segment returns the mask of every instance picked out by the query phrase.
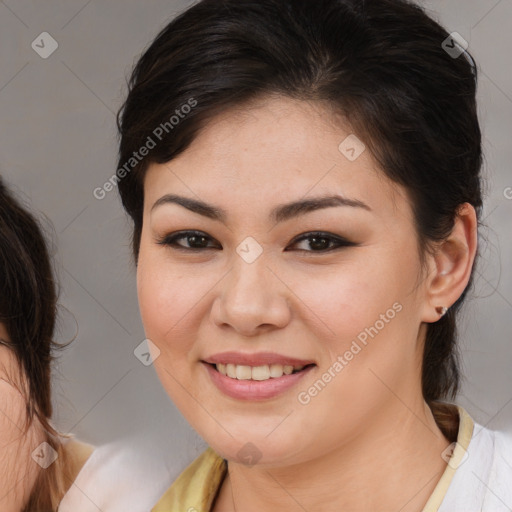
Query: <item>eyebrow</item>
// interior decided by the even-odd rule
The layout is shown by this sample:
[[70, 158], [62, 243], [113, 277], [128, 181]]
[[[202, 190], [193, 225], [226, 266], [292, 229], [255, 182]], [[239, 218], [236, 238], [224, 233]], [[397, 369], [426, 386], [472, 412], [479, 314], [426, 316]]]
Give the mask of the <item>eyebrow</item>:
[[[269, 216], [270, 220], [277, 223], [285, 221], [307, 213], [326, 208], [343, 206], [348, 207], [360, 208], [368, 211], [372, 211], [370, 207], [361, 201], [347, 198], [337, 195], [331, 195], [301, 200], [279, 205], [273, 208]], [[219, 221], [225, 224], [228, 217], [227, 212], [221, 208], [209, 204], [199, 200], [172, 194], [167, 194], [158, 199], [152, 206], [151, 211], [165, 204], [177, 204], [195, 213], [213, 220]]]

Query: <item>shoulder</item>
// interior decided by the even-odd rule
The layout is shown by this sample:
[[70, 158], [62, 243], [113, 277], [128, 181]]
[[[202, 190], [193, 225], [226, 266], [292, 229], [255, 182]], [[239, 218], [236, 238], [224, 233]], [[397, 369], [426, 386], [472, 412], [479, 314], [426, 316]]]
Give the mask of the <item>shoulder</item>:
[[492, 430], [482, 426], [476, 422], [473, 435], [468, 450], [468, 461], [471, 456], [474, 465], [480, 463], [481, 469], [475, 473], [488, 477], [489, 482], [498, 482], [502, 477], [508, 480], [508, 486], [512, 489], [512, 432]]
[[492, 431], [493, 447], [493, 460], [489, 477], [489, 482], [496, 488], [498, 493], [506, 497], [508, 507], [512, 509], [512, 432], [496, 431]]
[[77, 475], [75, 480], [62, 500], [59, 507], [58, 512], [96, 512], [101, 509], [110, 512], [147, 512], [157, 501], [172, 480], [165, 456], [157, 446], [152, 447], [149, 443], [139, 439], [126, 439], [100, 446], [94, 449]]
[[464, 456], [458, 464], [451, 484], [439, 512], [459, 510], [470, 512], [483, 510], [496, 512], [509, 511], [512, 507], [512, 433], [492, 430], [475, 423], [471, 439]]

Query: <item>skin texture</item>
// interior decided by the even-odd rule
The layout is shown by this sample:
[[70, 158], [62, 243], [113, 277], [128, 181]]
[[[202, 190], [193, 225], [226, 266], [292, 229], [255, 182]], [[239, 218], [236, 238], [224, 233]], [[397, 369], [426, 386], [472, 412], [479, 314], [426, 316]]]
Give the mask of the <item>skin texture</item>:
[[[31, 457], [31, 453], [43, 439], [41, 432], [36, 428], [36, 420], [27, 431], [25, 427], [26, 417], [25, 401], [18, 389], [23, 389], [19, 373], [19, 366], [13, 353], [7, 347], [0, 345], [0, 458], [2, 462], [0, 470], [0, 511], [5, 512], [19, 512], [26, 502], [37, 477], [39, 468]], [[0, 338], [9, 341], [8, 334], [4, 326], [0, 323]]]
[[[161, 351], [154, 364], [164, 388], [193, 427], [220, 454], [229, 460], [229, 472], [215, 505], [215, 512], [236, 510], [247, 512], [273, 510], [399, 510], [406, 512], [421, 510], [447, 465], [440, 455], [449, 443], [442, 434], [421, 394], [421, 362], [426, 323], [440, 319], [435, 307], [452, 305], [467, 285], [476, 249], [476, 222], [474, 209], [466, 204], [458, 218], [452, 236], [421, 266], [412, 212], [405, 190], [385, 177], [366, 150], [352, 163], [337, 148], [352, 131], [332, 117], [322, 105], [273, 96], [243, 109], [227, 111], [210, 122], [186, 151], [167, 164], [152, 164], [145, 177], [143, 226], [137, 276], [140, 309], [147, 336]], [[272, 352], [314, 361], [316, 366], [298, 385], [274, 398], [258, 402], [239, 400], [225, 396], [214, 386], [201, 360], [225, 350], [247, 353]], [[396, 303], [402, 308], [306, 406], [299, 403], [298, 394], [309, 389], [365, 329], [372, 326]], [[321, 209], [277, 224], [269, 219], [271, 209], [280, 204], [334, 193], [366, 204], [370, 209], [345, 206]], [[227, 211], [226, 224], [201, 216], [175, 204], [152, 205], [167, 193], [199, 199]], [[185, 252], [157, 243], [163, 238], [180, 230], [197, 230], [209, 237], [202, 252]], [[309, 241], [293, 242], [300, 235], [317, 230], [347, 239], [358, 245], [322, 252]], [[264, 252], [250, 265], [235, 250], [248, 235], [257, 240]], [[238, 452], [249, 442], [257, 447], [259, 460], [253, 467], [241, 464]], [[177, 243], [188, 248], [186, 237]]]

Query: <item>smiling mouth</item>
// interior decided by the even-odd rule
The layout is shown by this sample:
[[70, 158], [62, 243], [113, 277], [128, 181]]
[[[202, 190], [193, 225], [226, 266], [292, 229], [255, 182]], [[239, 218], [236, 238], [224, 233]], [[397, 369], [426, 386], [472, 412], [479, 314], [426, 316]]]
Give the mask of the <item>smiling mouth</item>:
[[234, 380], [243, 380], [262, 381], [279, 378], [288, 375], [299, 373], [310, 367], [315, 366], [315, 364], [310, 364], [298, 366], [275, 364], [255, 366], [216, 363], [218, 364], [207, 363], [219, 373]]

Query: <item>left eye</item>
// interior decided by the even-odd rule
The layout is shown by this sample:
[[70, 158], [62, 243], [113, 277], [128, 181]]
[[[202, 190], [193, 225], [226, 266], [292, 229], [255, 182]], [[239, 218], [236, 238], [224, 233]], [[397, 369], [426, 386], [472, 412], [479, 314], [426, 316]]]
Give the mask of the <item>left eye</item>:
[[[190, 252], [195, 251], [201, 251], [207, 249], [223, 249], [218, 244], [208, 246], [208, 241], [215, 241], [205, 233], [196, 231], [184, 231], [166, 236], [157, 242], [158, 244], [170, 247], [174, 249], [186, 251]], [[289, 247], [292, 247], [303, 242], [307, 242], [311, 250], [305, 249], [297, 249], [306, 252], [328, 252], [341, 247], [355, 246], [356, 244], [338, 236], [334, 236], [327, 233], [319, 232], [306, 233], [295, 239]], [[185, 240], [188, 246], [182, 244], [177, 242]], [[291, 250], [286, 247], [286, 251]]]
[[[320, 232], [313, 233], [307, 233], [294, 240], [293, 245], [306, 241], [309, 247], [314, 250], [310, 251], [306, 250], [308, 252], [328, 252], [336, 249], [342, 247], [355, 246], [356, 244], [340, 237]], [[298, 250], [304, 250], [303, 248]]]

